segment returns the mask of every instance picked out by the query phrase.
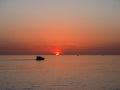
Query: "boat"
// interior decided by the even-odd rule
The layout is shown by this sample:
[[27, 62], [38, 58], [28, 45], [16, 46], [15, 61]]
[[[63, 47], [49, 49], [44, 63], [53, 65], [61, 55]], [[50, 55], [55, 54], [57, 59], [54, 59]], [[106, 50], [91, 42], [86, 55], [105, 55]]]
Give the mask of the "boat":
[[36, 56], [36, 60], [38, 61], [45, 60], [45, 58], [41, 56]]

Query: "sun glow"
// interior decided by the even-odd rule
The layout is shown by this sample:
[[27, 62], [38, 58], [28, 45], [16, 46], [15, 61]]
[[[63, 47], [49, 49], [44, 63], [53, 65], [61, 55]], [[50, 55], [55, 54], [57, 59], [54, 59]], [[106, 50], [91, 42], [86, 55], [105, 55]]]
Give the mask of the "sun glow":
[[58, 52], [56, 52], [57, 57], [59, 55], [61, 54]]

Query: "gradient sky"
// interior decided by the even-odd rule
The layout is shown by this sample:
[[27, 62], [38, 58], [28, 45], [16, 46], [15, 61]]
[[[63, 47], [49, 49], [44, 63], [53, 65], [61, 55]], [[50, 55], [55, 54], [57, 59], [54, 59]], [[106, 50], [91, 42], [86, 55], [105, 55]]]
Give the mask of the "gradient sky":
[[78, 53], [85, 54], [120, 54], [120, 1], [118, 0], [0, 0], [0, 54], [54, 54], [55, 52], [59, 52], [63, 54], [74, 54]]

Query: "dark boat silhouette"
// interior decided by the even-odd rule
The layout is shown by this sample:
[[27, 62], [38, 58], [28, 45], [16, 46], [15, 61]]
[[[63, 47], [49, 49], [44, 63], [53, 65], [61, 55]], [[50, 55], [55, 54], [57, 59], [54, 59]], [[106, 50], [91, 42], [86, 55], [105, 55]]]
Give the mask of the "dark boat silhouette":
[[44, 57], [40, 56], [36, 56], [36, 60], [39, 61], [41, 61], [45, 59]]

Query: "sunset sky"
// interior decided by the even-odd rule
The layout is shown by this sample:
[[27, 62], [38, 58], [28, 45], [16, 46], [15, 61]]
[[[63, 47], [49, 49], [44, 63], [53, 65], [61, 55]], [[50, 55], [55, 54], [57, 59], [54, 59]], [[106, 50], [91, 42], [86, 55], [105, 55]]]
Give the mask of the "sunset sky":
[[0, 54], [54, 54], [58, 52], [62, 54], [78, 54], [76, 53], [85, 54], [120, 54], [120, 0], [0, 0]]

